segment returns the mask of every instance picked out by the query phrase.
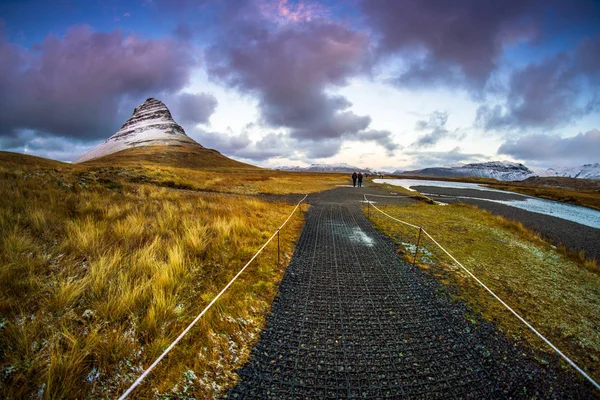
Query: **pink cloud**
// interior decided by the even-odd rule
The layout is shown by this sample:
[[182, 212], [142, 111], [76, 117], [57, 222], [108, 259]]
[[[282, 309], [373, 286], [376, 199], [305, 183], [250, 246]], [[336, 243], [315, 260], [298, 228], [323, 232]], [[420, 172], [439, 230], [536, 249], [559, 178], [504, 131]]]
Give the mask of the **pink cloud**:
[[318, 19], [324, 19], [328, 17], [330, 13], [329, 9], [316, 2], [303, 0], [295, 2], [291, 2], [287, 0], [259, 0], [257, 4], [262, 16], [267, 19], [281, 25], [289, 23], [294, 23], [309, 22]]

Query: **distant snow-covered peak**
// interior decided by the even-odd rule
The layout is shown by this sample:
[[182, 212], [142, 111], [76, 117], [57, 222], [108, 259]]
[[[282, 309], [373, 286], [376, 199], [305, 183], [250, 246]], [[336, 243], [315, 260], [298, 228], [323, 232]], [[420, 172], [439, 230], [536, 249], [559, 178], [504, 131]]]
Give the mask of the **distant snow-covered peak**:
[[600, 163], [593, 163], [591, 164], [585, 164], [581, 166], [577, 167], [550, 168], [543, 170], [537, 170], [538, 176], [551, 177], [567, 177], [585, 179], [600, 179]]
[[431, 167], [418, 170], [406, 171], [397, 170], [393, 174], [400, 175], [407, 175], [449, 177], [469, 177], [490, 178], [505, 181], [520, 181], [528, 178], [537, 176], [542, 177], [567, 177], [585, 179], [600, 179], [600, 163], [596, 163], [586, 164], [579, 167], [561, 168], [535, 168], [531, 169], [520, 163], [508, 161], [489, 161], [491, 162], [472, 163], [454, 167]]
[[[437, 167], [425, 168], [420, 170], [404, 171], [399, 174], [407, 175], [449, 177], [465, 177], [490, 178], [505, 181], [518, 181], [523, 180], [535, 175], [535, 173], [522, 164], [508, 161], [490, 161], [481, 163], [473, 163], [451, 167]], [[401, 172], [397, 170], [395, 173]]]
[[372, 174], [374, 171], [368, 168], [361, 168], [345, 163], [333, 163], [331, 164], [312, 164], [307, 167], [298, 167], [300, 166], [290, 167], [284, 166], [279, 168], [280, 170], [293, 171], [318, 172], [335, 172], [346, 173], [359, 172]]
[[74, 163], [79, 163], [100, 157], [130, 148], [145, 146], [162, 145], [195, 145], [199, 146], [199, 144], [185, 134], [183, 128], [174, 121], [169, 110], [164, 103], [153, 98], [149, 98], [142, 104], [134, 109], [133, 115], [127, 120], [120, 130], [95, 148], [81, 156]]
[[324, 164], [320, 164], [316, 163], [318, 164], [313, 164], [312, 163], [310, 167], [307, 168], [341, 168], [360, 169], [360, 168], [350, 165], [346, 163], [338, 163]]

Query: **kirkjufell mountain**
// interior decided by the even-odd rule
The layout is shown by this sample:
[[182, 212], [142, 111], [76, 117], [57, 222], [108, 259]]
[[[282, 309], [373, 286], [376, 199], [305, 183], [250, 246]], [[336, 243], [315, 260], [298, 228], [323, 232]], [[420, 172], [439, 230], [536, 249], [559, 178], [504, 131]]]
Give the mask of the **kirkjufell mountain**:
[[77, 159], [74, 163], [79, 163], [108, 155], [123, 150], [136, 147], [162, 145], [201, 145], [186, 135], [184, 129], [174, 121], [170, 112], [164, 103], [153, 98], [148, 98], [144, 103], [134, 109], [134, 113], [125, 123], [118, 132], [92, 150], [84, 154]]
[[74, 163], [93, 162], [121, 163], [129, 162], [167, 164], [172, 166], [193, 168], [226, 167], [248, 168], [252, 166], [227, 158], [215, 150], [206, 148], [188, 136], [180, 125], [176, 123], [166, 105], [162, 102], [153, 98], [148, 98], [144, 103], [134, 109], [133, 114], [116, 133], [95, 148], [76, 159]]

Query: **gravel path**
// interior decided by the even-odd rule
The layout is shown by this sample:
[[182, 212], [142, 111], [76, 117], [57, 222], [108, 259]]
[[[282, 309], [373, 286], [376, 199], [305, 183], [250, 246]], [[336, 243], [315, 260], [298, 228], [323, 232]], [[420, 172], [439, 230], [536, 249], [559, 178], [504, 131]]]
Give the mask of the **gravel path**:
[[[569, 372], [561, 372], [533, 361], [533, 354], [508, 341], [492, 325], [482, 321], [468, 322], [464, 305], [451, 301], [445, 288], [435, 280], [400, 260], [390, 239], [372, 228], [359, 208], [363, 192], [377, 193], [376, 187], [361, 188], [340, 188], [310, 196], [311, 208], [292, 260], [285, 273], [266, 326], [246, 365], [238, 371], [240, 382], [224, 396], [231, 399], [380, 398], [531, 398], [588, 398], [594, 395], [589, 386]], [[557, 360], [546, 357], [553, 366]]]

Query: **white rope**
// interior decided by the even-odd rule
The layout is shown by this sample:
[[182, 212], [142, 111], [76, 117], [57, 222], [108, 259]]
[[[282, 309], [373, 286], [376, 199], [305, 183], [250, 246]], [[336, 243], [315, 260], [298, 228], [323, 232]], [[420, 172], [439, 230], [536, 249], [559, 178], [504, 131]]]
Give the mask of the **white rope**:
[[[376, 207], [373, 202], [371, 202], [366, 198], [367, 194], [364, 194], [364, 198], [367, 203], [368, 203], [377, 210], [385, 215], [390, 218], [398, 222], [417, 229], [420, 229], [420, 227], [401, 220], [395, 218]], [[368, 195], [371, 196], [373, 195]]]
[[123, 394], [118, 400], [124, 400], [144, 379], [154, 368], [174, 347], [200, 319], [244, 271], [272, 240], [279, 232], [289, 220], [303, 201], [309, 196], [305, 195], [303, 199], [299, 201], [294, 209], [285, 221], [254, 255], [248, 262], [231, 280], [217, 295], [203, 310], [188, 326], [169, 346], [143, 373]]
[[420, 227], [411, 224], [393, 217], [381, 210], [371, 203], [374, 208], [383, 214], [396, 221], [415, 228], [420, 229], [446, 254], [458, 265], [474, 279], [496, 299], [523, 323], [557, 353], [577, 371], [582, 375], [600, 391], [600, 385], [576, 364], [545, 337], [498, 296], [478, 278], [464, 266], [443, 247], [425, 230]]

